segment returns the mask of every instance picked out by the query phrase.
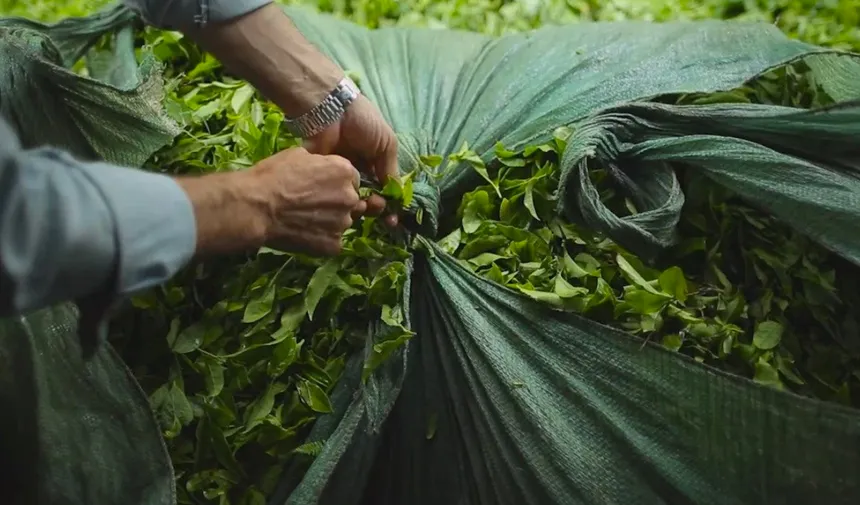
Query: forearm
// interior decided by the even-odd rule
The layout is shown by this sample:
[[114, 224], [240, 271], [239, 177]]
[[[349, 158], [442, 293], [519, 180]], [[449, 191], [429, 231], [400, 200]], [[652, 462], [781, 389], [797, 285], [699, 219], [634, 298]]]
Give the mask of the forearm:
[[[267, 0], [125, 0], [126, 4], [138, 11], [147, 22], [155, 26], [180, 30], [218, 58], [230, 71], [247, 80], [281, 108], [290, 117], [297, 117], [322, 102], [344, 76], [345, 72], [307, 41], [280, 7]], [[201, 12], [205, 3], [206, 13]]]
[[289, 18], [277, 5], [270, 4], [241, 17], [222, 23], [212, 23], [203, 28], [184, 28], [186, 34], [215, 56], [232, 72], [249, 81], [266, 96], [275, 103], [290, 117], [297, 117], [322, 102], [344, 76], [344, 72], [316, 48], [302, 35]]
[[260, 195], [266, 195], [265, 188], [259, 188], [260, 183], [254, 175], [254, 171], [213, 174], [201, 177], [186, 177], [175, 179], [192, 202], [196, 224], [196, 254], [201, 255], [222, 254], [255, 249], [264, 245], [271, 216], [268, 200]]
[[0, 120], [0, 314], [5, 315], [33, 310], [62, 301], [78, 299], [99, 292], [121, 296], [164, 282], [177, 272], [194, 255], [196, 234], [193, 209], [188, 198], [175, 181], [163, 176], [101, 163], [83, 163], [60, 151], [52, 149], [22, 151], [12, 131]]

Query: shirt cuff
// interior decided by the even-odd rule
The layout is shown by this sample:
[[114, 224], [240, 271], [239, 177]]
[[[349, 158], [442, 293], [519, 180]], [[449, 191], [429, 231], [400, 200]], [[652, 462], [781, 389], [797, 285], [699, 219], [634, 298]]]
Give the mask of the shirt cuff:
[[196, 247], [196, 224], [192, 205], [186, 194], [172, 178], [158, 174], [100, 163], [84, 164], [79, 167], [102, 194], [113, 216], [117, 249], [116, 277], [114, 285], [114, 295], [125, 296], [166, 282], [187, 264], [194, 255]]
[[217, 23], [229, 21], [247, 14], [272, 3], [273, 0], [125, 0], [125, 4], [138, 13], [147, 23], [159, 28], [168, 29], [178, 29], [195, 25], [201, 26], [210, 22]]

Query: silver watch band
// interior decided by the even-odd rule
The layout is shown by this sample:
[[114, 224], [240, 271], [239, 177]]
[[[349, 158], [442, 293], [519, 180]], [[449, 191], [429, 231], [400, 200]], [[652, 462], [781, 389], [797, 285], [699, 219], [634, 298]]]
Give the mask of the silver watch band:
[[318, 105], [298, 118], [287, 118], [284, 122], [286, 127], [291, 134], [300, 138], [307, 138], [315, 135], [340, 119], [349, 105], [358, 98], [360, 92], [356, 84], [349, 77], [344, 77], [330, 94]]

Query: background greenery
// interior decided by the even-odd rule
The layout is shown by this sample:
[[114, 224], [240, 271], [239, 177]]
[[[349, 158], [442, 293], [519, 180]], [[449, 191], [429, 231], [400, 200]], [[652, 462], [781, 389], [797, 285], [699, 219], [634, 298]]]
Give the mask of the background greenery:
[[[396, 24], [408, 25], [445, 26], [498, 34], [506, 31], [527, 29], [543, 24], [602, 20], [640, 19], [653, 21], [715, 18], [772, 22], [790, 35], [812, 43], [854, 50], [860, 49], [860, 0], [529, 0], [287, 0], [280, 3], [302, 3], [347, 16], [358, 22], [372, 26]], [[108, 0], [0, 0], [0, 15], [20, 15], [46, 20], [85, 14], [112, 2]]]

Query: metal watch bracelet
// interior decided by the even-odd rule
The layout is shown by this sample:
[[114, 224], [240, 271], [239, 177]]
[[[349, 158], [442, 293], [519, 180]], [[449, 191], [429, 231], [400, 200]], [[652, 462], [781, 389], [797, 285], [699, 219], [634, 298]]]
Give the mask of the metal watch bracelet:
[[344, 77], [335, 88], [322, 102], [306, 113], [296, 118], [286, 118], [284, 123], [289, 132], [296, 137], [303, 138], [311, 137], [322, 131], [329, 126], [340, 120], [349, 105], [358, 98], [360, 92], [356, 84], [349, 77]]

